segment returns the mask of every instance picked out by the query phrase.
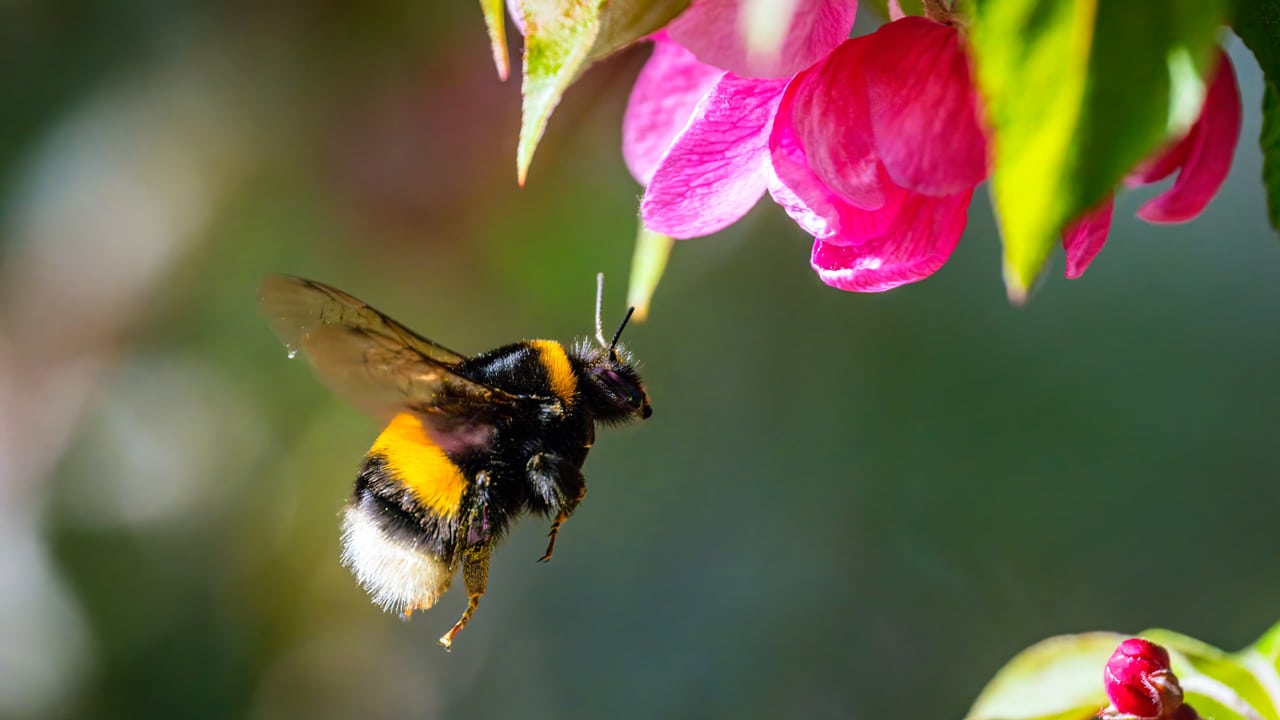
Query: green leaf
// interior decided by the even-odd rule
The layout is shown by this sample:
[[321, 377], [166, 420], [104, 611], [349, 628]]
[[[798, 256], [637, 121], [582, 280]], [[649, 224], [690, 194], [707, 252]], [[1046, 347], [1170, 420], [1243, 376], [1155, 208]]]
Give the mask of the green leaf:
[[628, 305], [635, 308], [634, 319], [641, 322], [646, 319], [652, 297], [665, 270], [674, 242], [671, 237], [654, 232], [641, 225], [637, 238], [631, 266], [628, 291]]
[[605, 0], [601, 13], [599, 34], [589, 56], [590, 61], [602, 59], [663, 27], [688, 7], [690, 0]]
[[1262, 108], [1262, 126], [1259, 141], [1263, 155], [1262, 175], [1267, 197], [1268, 215], [1272, 227], [1280, 230], [1280, 93], [1269, 81], [1265, 87]]
[[1249, 0], [1239, 2], [1233, 28], [1245, 44], [1254, 54], [1268, 83], [1274, 86], [1280, 81], [1280, 0]]
[[1251, 646], [1240, 651], [1235, 656], [1239, 663], [1253, 675], [1266, 693], [1268, 708], [1263, 709], [1267, 717], [1272, 718], [1280, 717], [1280, 623], [1277, 623]]
[[536, 147], [546, 129], [549, 118], [566, 90], [590, 62], [602, 58], [660, 28], [687, 6], [690, 0], [522, 0], [521, 7], [526, 35], [523, 68], [523, 96], [522, 119], [517, 151], [518, 182], [523, 186]]
[[1270, 662], [1274, 666], [1276, 671], [1280, 673], [1280, 621], [1269, 629], [1252, 647], [1253, 650], [1259, 653]]
[[505, 81], [509, 75], [509, 59], [506, 36], [505, 21], [505, 5], [504, 0], [480, 0], [480, 4], [491, 42], [492, 53], [498, 75], [501, 80]]
[[966, 716], [966, 720], [1084, 720], [1092, 717], [1108, 703], [1102, 679], [1103, 669], [1110, 655], [1127, 636], [1111, 633], [1098, 632], [1048, 638], [1024, 650], [1007, 663], [986, 686]]
[[599, 32], [601, 0], [522, 0], [521, 7], [526, 35], [522, 91], [523, 96], [522, 119], [517, 151], [518, 182], [523, 186], [534, 151], [544, 132], [549, 118], [568, 86], [580, 73]]
[[1263, 71], [1266, 85], [1262, 104], [1263, 119], [1260, 141], [1263, 157], [1263, 179], [1267, 194], [1269, 220], [1274, 228], [1280, 229], [1280, 114], [1280, 53], [1280, 0], [1250, 0], [1239, 4], [1234, 29], [1254, 55]]
[[1173, 0], [1157, 3], [1103, 2], [1096, 0], [973, 0], [971, 44], [976, 59], [978, 81], [996, 138], [991, 189], [1003, 236], [1006, 282], [1012, 299], [1025, 296], [1069, 222], [1102, 201], [1134, 166], [1171, 138], [1184, 133], [1194, 121], [1204, 96], [1204, 77], [1229, 0]]

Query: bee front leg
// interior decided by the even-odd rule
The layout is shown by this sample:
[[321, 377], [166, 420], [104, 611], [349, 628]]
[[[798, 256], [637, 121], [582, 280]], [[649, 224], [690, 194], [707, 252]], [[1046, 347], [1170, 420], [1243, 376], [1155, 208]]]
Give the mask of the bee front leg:
[[468, 595], [468, 604], [461, 617], [449, 631], [439, 639], [439, 644], [449, 651], [455, 637], [467, 624], [477, 608], [481, 598], [486, 592], [489, 563], [492, 547], [488, 542], [479, 545], [467, 547], [464, 551], [463, 562], [463, 575]]
[[526, 469], [528, 478], [534, 492], [547, 507], [555, 509], [557, 514], [548, 534], [549, 543], [545, 552], [538, 562], [546, 562], [551, 559], [559, 529], [585, 496], [586, 492], [585, 480], [579, 469], [559, 456], [548, 453], [538, 453], [530, 459]]

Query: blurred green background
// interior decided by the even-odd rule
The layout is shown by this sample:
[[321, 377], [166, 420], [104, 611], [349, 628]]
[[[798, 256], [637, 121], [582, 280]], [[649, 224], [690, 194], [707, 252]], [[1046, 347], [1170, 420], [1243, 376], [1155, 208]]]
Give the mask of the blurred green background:
[[1053, 633], [1168, 626], [1228, 648], [1244, 645], [1279, 617], [1280, 245], [1266, 223], [1256, 142], [1261, 81], [1252, 59], [1230, 40], [1247, 107], [1243, 138], [1228, 183], [1204, 216], [1189, 225], [1155, 228], [1131, 217], [1146, 192], [1121, 197], [1110, 243], [1082, 281], [1063, 281], [1058, 264], [1026, 308], [1009, 307], [1000, 281], [998, 236], [983, 192], [955, 258], [927, 283], [866, 297], [825, 288], [807, 267], [809, 240], [769, 202], [721, 236], [679, 244], [648, 321], [627, 331], [648, 383], [655, 416], [642, 426], [603, 432], [586, 468], [591, 494], [561, 535], [554, 563], [537, 566], [545, 523], [523, 522], [495, 556], [487, 598], [450, 655], [434, 644], [466, 602], [458, 587], [436, 609], [405, 624], [375, 608], [337, 561], [337, 515], [377, 426], [335, 398], [287, 355], [256, 312], [256, 283], [271, 270], [317, 277], [358, 295], [433, 338], [472, 353], [525, 336], [568, 338], [591, 331], [595, 271], [607, 272], [606, 320], [620, 317], [639, 192], [618, 155], [621, 115], [643, 48], [591, 70], [557, 111], [524, 190], [513, 183], [519, 83], [496, 81], [475, 2], [213, 2], [12, 0], [0, 4], [0, 540], [0, 716], [67, 718], [776, 718], [959, 718], [993, 672], [1023, 646]]

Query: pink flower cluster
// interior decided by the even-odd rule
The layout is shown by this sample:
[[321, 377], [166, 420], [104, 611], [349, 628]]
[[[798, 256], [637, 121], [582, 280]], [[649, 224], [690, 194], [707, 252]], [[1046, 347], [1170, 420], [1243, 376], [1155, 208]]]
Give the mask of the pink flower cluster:
[[[815, 240], [810, 263], [824, 283], [848, 291], [879, 292], [925, 278], [944, 265], [962, 234], [973, 189], [988, 176], [989, 137], [962, 29], [948, 16], [904, 17], [892, 1], [893, 20], [872, 34], [849, 39], [857, 9], [856, 0], [799, 0], [779, 54], [763, 61], [750, 55], [737, 32], [741, 0], [695, 0], [689, 9], [653, 38], [654, 52], [635, 83], [624, 121], [623, 155], [634, 177], [646, 187], [640, 211], [647, 228], [681, 239], [715, 233], [740, 219], [766, 192]], [[1185, 222], [1200, 213], [1224, 181], [1240, 130], [1241, 102], [1234, 71], [1221, 52], [1199, 119], [1184, 138], [1137, 167], [1125, 181], [1130, 186], [1157, 182], [1177, 172], [1174, 185], [1140, 209], [1139, 216], [1152, 223]], [[1112, 219], [1110, 197], [1064, 230], [1068, 277], [1078, 277], [1105, 243]]]

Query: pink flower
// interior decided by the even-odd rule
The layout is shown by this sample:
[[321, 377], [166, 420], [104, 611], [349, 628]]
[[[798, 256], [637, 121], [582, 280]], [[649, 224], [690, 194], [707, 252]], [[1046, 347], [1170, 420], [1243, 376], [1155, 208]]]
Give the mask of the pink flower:
[[[766, 191], [814, 240], [810, 264], [824, 283], [848, 291], [881, 292], [928, 277], [946, 262], [962, 235], [973, 190], [988, 176], [988, 133], [961, 32], [939, 3], [933, 3], [933, 18], [900, 17], [869, 35], [847, 40], [857, 7], [853, 0], [801, 0], [779, 57], [764, 65], [748, 56], [736, 32], [740, 0], [696, 0], [688, 11], [655, 37], [655, 51], [635, 83], [624, 121], [623, 155], [634, 176], [646, 186], [640, 213], [647, 228], [677, 238], [701, 237], [727, 227], [746, 214]], [[1186, 222], [1201, 212], [1226, 177], [1240, 127], [1240, 95], [1229, 60], [1222, 53], [1199, 119], [1185, 137], [1135, 170], [1127, 180], [1129, 186], [1156, 182], [1178, 171], [1174, 186], [1144, 206], [1138, 215], [1149, 222]], [[1078, 277], [1105, 243], [1114, 209], [1110, 195], [1063, 232], [1068, 278]]]
[[1111, 704], [1098, 715], [1109, 720], [1193, 720], [1199, 716], [1189, 705], [1184, 704], [1182, 688], [1170, 668], [1170, 657], [1163, 647], [1142, 638], [1132, 638], [1122, 642], [1107, 661], [1104, 671], [1104, 685]]
[[978, 100], [958, 30], [951, 26], [917, 16], [891, 22], [875, 33], [846, 41], [823, 61], [796, 76], [787, 91], [774, 124], [771, 147], [777, 183], [771, 189], [775, 200], [816, 239], [810, 261], [822, 281], [841, 290], [882, 291], [929, 276], [946, 262], [964, 229], [973, 188], [987, 176], [985, 134], [980, 124]]
[[[1203, 211], [1227, 177], [1241, 128], [1242, 106], [1240, 92], [1233, 67], [1227, 55], [1219, 49], [1216, 69], [1210, 81], [1200, 115], [1185, 137], [1141, 164], [1124, 181], [1130, 188], [1161, 181], [1177, 171], [1179, 175], [1171, 187], [1142, 206], [1137, 214], [1149, 223], [1180, 223], [1192, 220]], [[1064, 247], [1066, 251], [1066, 276], [1073, 279], [1080, 276], [1104, 244], [1111, 224], [1113, 200], [1110, 196], [1096, 208], [1083, 216], [1064, 232]]]
[[[849, 34], [856, 16], [856, 0], [799, 0], [779, 57], [760, 68], [736, 39], [738, 0], [698, 0], [667, 29], [655, 35], [655, 51], [634, 85], [623, 125], [623, 155], [631, 172], [646, 188], [640, 211], [648, 228], [682, 239], [711, 234], [737, 221], [758, 202], [771, 178], [768, 141], [775, 111], [791, 74], [823, 57]], [[727, 70], [749, 71], [754, 67], [776, 77], [746, 77]]]
[[[740, 219], [767, 190], [816, 241], [811, 261], [825, 283], [851, 290], [884, 290], [928, 276], [946, 261], [965, 226], [972, 189], [986, 177], [986, 138], [978, 123], [977, 100], [957, 29], [925, 18], [904, 18], [869, 36], [831, 44], [832, 39], [847, 35], [853, 12], [836, 19], [844, 25], [837, 34], [820, 22], [791, 29], [811, 39], [806, 47], [823, 49], [818, 62], [788, 79], [746, 78], [711, 68], [665, 34], [658, 35], [654, 54], [637, 81], [624, 123], [624, 155], [635, 177], [647, 186], [640, 212], [648, 228], [682, 239], [710, 234]], [[811, 12], [800, 17], [828, 17]]]

